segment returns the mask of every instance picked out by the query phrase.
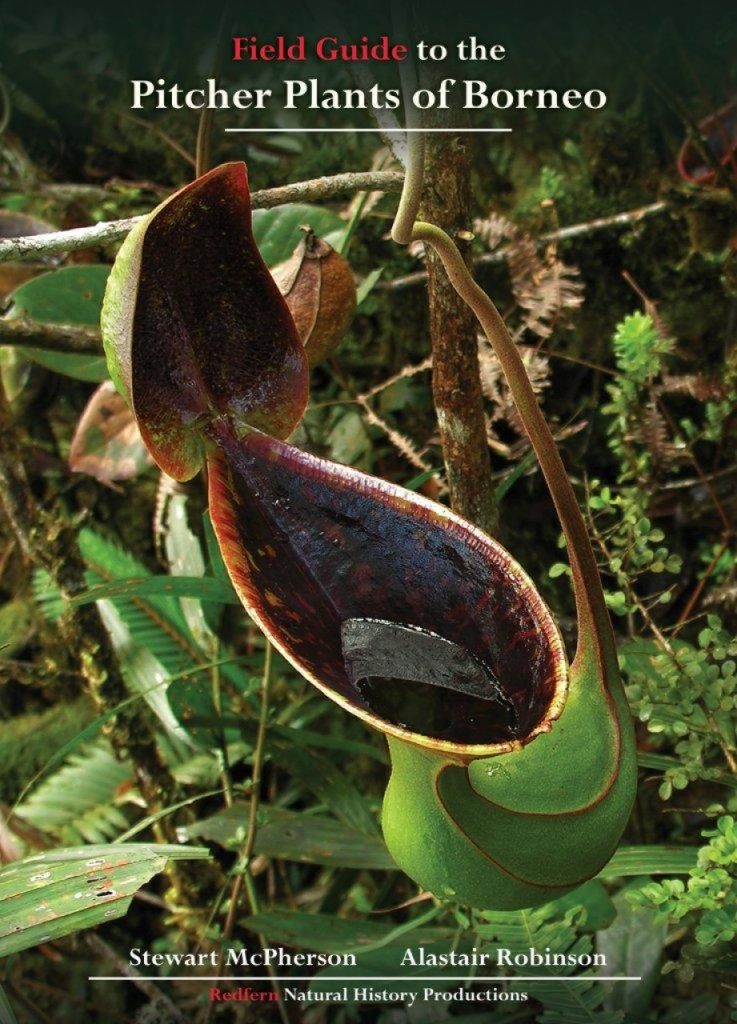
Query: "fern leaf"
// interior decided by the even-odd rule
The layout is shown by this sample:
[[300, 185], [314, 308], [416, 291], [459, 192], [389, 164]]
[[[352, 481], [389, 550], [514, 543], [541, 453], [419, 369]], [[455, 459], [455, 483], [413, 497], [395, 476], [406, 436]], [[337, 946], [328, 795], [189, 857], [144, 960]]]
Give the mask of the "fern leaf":
[[484, 939], [493, 940], [498, 947], [509, 950], [513, 959], [515, 955], [528, 956], [531, 949], [539, 953], [548, 953], [559, 956], [562, 960], [554, 966], [536, 965], [528, 972], [546, 980], [520, 983], [545, 1007], [539, 1024], [622, 1024], [623, 1012], [603, 1010], [604, 989], [589, 969], [584, 968], [588, 976], [578, 981], [558, 981], [562, 977], [569, 978], [575, 974], [578, 960], [593, 951], [592, 937], [577, 933], [576, 924], [582, 908], [573, 908], [561, 916], [554, 902], [537, 909], [513, 912], [482, 912], [478, 932]]
[[[195, 641], [177, 598], [166, 595], [148, 595], [144, 597], [117, 597], [109, 600], [130, 633], [131, 641], [141, 648], [145, 648], [162, 665], [168, 676], [191, 671], [201, 664], [203, 677], [209, 670], [210, 660]], [[151, 575], [142, 564], [115, 544], [86, 527], [79, 534], [80, 551], [88, 567], [87, 582], [90, 587], [110, 581]], [[39, 571], [34, 576], [34, 594], [48, 619], [55, 622], [64, 612], [67, 607], [46, 573]], [[240, 693], [247, 692], [249, 688], [248, 678], [237, 665], [225, 664], [221, 669], [224, 682], [229, 684]]]
[[65, 845], [108, 842], [127, 828], [129, 823], [116, 804], [121, 792], [133, 782], [133, 773], [130, 765], [119, 762], [113, 755], [106, 742], [90, 746], [72, 754], [61, 769], [39, 784], [17, 809], [16, 814], [25, 821], [53, 836]]

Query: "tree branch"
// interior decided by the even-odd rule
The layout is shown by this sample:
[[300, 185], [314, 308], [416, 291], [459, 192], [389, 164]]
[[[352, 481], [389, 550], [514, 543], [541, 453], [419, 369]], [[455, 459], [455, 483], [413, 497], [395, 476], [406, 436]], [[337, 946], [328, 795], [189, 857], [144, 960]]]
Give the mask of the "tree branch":
[[[343, 197], [362, 191], [400, 192], [403, 180], [403, 173], [388, 171], [348, 172], [269, 189], [255, 191], [251, 195], [252, 209], [267, 209], [287, 203], [302, 202], [319, 202]], [[103, 222], [86, 227], [17, 238], [0, 239], [0, 262], [12, 260], [27, 260], [87, 248], [105, 245], [119, 241], [142, 219], [144, 215], [115, 221]]]
[[24, 318], [13, 320], [0, 319], [0, 347], [19, 347], [48, 350], [85, 355], [102, 355], [102, 345], [100, 332], [95, 329], [35, 322]]

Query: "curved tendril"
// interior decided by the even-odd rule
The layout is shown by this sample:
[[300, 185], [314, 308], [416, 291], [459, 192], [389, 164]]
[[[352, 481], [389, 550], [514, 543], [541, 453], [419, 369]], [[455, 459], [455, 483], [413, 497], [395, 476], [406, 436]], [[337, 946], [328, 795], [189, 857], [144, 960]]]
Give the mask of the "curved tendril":
[[492, 300], [474, 280], [454, 242], [441, 227], [418, 221], [407, 234], [407, 221], [416, 215], [422, 190], [424, 147], [421, 134], [409, 135], [409, 148], [404, 187], [392, 232], [393, 239], [404, 244], [417, 240], [431, 246], [439, 257], [454, 288], [474, 313], [499, 360], [516, 406], [536, 454], [559, 518], [568, 549], [576, 608], [578, 632], [576, 659], [590, 651], [595, 652], [602, 667], [602, 675], [606, 686], [605, 665], [617, 664], [614, 638], [596, 561], [583, 517], [552, 433], [543, 415], [518, 350]]
[[410, 59], [401, 64], [399, 71], [407, 129], [406, 140], [405, 175], [399, 203], [391, 230], [392, 239], [399, 244], [408, 245], [412, 239], [412, 234], [420, 206], [423, 185], [425, 148], [424, 134], [417, 130], [420, 126], [419, 112], [412, 101], [412, 97], [417, 84], [414, 62]]

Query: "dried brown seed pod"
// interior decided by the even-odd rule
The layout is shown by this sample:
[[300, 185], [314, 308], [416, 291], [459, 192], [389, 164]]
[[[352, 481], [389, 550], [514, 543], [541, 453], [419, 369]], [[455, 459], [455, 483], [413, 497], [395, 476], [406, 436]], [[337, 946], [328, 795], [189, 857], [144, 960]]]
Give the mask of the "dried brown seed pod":
[[356, 306], [356, 288], [353, 274], [346, 260], [325, 240], [317, 237], [312, 229], [308, 228], [290, 257], [273, 269], [272, 274], [287, 303], [305, 347], [311, 367], [328, 357], [340, 344], [352, 319]]

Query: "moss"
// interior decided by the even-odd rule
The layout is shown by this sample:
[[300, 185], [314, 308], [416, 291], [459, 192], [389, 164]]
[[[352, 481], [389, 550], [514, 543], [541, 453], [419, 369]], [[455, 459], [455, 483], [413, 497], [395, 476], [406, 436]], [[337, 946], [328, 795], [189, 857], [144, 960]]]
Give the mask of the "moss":
[[0, 799], [12, 804], [18, 797], [23, 787], [45, 766], [52, 755], [56, 754], [76, 737], [94, 718], [94, 712], [91, 702], [84, 697], [72, 703], [49, 708], [41, 712], [19, 715], [11, 721], [0, 723]]

